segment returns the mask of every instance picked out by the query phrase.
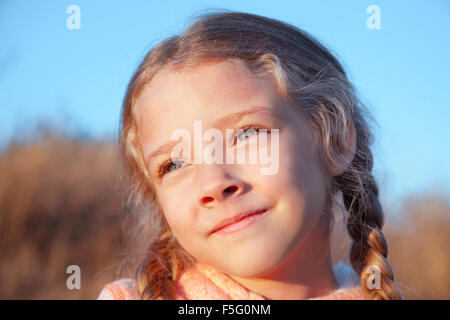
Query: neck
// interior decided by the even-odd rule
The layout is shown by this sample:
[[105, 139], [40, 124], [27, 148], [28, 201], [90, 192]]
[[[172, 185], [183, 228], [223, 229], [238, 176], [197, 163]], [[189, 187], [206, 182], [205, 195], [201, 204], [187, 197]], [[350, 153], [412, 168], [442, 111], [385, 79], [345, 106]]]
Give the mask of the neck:
[[317, 297], [324, 296], [331, 293], [337, 289], [337, 285], [333, 270], [331, 258], [328, 233], [319, 228], [315, 228], [298, 244], [281, 265], [278, 266], [273, 270], [259, 277], [251, 278], [241, 278], [230, 275], [233, 279], [252, 291], [271, 299], [282, 300], [302, 300]]

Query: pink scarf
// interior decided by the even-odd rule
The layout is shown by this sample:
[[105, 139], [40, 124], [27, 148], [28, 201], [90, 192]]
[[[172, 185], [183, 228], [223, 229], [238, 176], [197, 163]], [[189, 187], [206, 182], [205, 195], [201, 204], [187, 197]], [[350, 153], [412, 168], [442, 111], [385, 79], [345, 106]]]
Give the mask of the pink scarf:
[[[174, 296], [174, 300], [266, 300], [267, 298], [249, 290], [224, 273], [204, 264], [198, 263], [182, 273], [176, 283], [176, 290]], [[139, 296], [134, 279], [120, 279], [106, 285], [100, 293], [98, 300], [132, 300], [139, 299]], [[342, 287], [328, 295], [309, 299], [312, 300], [364, 300], [366, 299], [360, 286], [354, 286], [350, 287]]]

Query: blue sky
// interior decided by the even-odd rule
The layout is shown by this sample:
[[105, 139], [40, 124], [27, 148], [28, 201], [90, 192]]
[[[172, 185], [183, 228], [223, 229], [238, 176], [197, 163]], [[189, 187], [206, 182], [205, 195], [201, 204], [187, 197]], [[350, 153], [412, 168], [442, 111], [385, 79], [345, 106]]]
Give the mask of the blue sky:
[[[363, 1], [236, 1], [102, 1], [98, 0], [44, 1], [3, 0], [0, 4], [0, 34], [2, 41], [0, 48], [0, 144], [5, 146], [13, 136], [32, 127], [38, 121], [63, 123], [69, 130], [95, 138], [116, 137], [118, 130], [120, 106], [129, 78], [146, 51], [163, 38], [182, 31], [196, 14], [209, 9], [228, 9], [248, 12], [276, 18], [295, 25], [314, 35], [331, 49], [343, 63], [349, 76], [378, 122], [375, 132], [375, 174], [379, 182], [383, 202], [394, 211], [400, 198], [417, 195], [430, 189], [443, 191], [450, 196], [450, 105], [450, 1]], [[81, 11], [81, 29], [71, 30], [66, 28], [67, 6], [77, 4]], [[381, 11], [381, 29], [367, 29], [366, 22], [369, 16], [366, 10], [369, 5], [377, 5]]]

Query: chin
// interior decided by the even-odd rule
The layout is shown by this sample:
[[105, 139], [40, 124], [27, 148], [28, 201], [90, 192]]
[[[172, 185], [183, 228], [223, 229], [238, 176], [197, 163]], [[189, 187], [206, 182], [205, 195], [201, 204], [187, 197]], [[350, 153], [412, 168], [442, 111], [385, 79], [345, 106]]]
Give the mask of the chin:
[[226, 261], [222, 261], [219, 268], [224, 272], [237, 277], [246, 278], [251, 278], [260, 277], [274, 269], [283, 262], [283, 256], [280, 255], [280, 250], [266, 250], [270, 248], [267, 248], [258, 254], [257, 250], [252, 250], [246, 254], [244, 252], [237, 255], [230, 256]]

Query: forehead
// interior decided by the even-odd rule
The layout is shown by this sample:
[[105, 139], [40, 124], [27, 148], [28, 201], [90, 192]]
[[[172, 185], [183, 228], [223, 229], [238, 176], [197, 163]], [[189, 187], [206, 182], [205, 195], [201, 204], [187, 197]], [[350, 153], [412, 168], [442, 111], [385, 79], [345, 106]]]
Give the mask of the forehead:
[[169, 140], [172, 132], [176, 129], [183, 128], [191, 131], [195, 120], [202, 120], [205, 128], [216, 120], [230, 114], [256, 106], [264, 106], [273, 109], [277, 100], [281, 99], [275, 84], [270, 77], [257, 77], [242, 64], [229, 60], [218, 63], [200, 65], [187, 71], [170, 68], [166, 68], [157, 73], [150, 83], [144, 88], [135, 105], [138, 117], [138, 132], [141, 141], [157, 143], [162, 139]]

